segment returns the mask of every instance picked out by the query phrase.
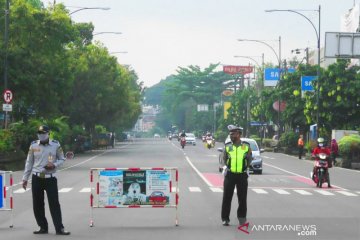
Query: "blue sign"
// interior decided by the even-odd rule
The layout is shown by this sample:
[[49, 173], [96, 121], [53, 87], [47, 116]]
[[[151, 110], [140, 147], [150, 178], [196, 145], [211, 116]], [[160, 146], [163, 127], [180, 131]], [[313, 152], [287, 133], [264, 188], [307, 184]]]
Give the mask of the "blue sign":
[[1, 187], [0, 192], [0, 208], [4, 207], [3, 206], [3, 195], [4, 197], [3, 190], [4, 189], [3, 182], [3, 177], [4, 176], [0, 175], [0, 189]]
[[253, 126], [267, 126], [267, 123], [255, 121], [250, 121], [250, 125]]
[[[280, 78], [280, 73], [279, 68], [266, 68], [264, 71], [264, 86], [276, 86], [277, 84], [277, 82]], [[295, 71], [295, 69], [293, 68], [289, 68], [287, 69], [282, 69], [282, 73], [294, 73]]]
[[313, 84], [313, 80], [317, 78], [317, 76], [302, 76], [301, 79], [301, 90], [304, 91], [314, 91]]

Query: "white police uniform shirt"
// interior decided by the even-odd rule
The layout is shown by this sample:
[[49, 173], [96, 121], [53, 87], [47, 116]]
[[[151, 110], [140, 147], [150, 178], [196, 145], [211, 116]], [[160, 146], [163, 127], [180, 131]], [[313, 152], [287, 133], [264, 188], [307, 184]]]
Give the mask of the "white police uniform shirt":
[[[40, 144], [40, 141], [38, 140], [31, 143], [27, 157], [23, 177], [23, 181], [28, 181], [31, 173], [36, 174], [44, 173], [45, 174], [54, 174], [58, 168], [64, 163], [65, 159], [64, 154], [59, 142], [55, 140], [50, 139], [48, 144]], [[50, 170], [45, 169], [45, 166], [49, 163], [47, 162], [52, 162], [56, 168]]]

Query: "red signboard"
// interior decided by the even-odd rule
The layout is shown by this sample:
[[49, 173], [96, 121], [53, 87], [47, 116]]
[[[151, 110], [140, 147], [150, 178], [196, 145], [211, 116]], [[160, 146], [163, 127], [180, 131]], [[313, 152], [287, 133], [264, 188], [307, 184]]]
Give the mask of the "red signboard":
[[275, 101], [273, 104], [273, 109], [278, 112], [281, 111], [279, 112], [283, 112], [285, 110], [286, 106], [286, 102], [284, 101], [280, 101], [280, 107], [279, 105], [279, 101]]
[[227, 66], [223, 66], [223, 72], [227, 73], [228, 74], [248, 74], [253, 72], [253, 66], [239, 66], [229, 65], [225, 65]]

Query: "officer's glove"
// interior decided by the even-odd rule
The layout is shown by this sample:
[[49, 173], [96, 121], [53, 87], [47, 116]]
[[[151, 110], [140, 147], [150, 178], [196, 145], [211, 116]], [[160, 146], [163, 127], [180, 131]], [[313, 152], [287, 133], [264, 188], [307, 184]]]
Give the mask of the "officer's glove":
[[226, 176], [226, 175], [228, 171], [228, 169], [226, 165], [222, 167], [222, 175], [225, 176]]

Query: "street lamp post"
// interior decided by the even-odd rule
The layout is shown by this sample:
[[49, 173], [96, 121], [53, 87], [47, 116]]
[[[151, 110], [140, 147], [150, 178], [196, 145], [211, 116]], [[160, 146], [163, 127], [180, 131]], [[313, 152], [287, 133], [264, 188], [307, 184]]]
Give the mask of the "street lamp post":
[[[5, 21], [4, 40], [5, 55], [4, 58], [4, 89], [5, 91], [8, 87], [8, 49], [9, 31], [9, 16], [10, 0], [6, 0], [5, 7]], [[7, 128], [7, 111], [5, 111], [4, 118], [4, 128]]]
[[[261, 71], [262, 76], [261, 79], [263, 83], [264, 78], [263, 80], [264, 60], [264, 54], [261, 55], [263, 56], [244, 56], [236, 55], [233, 57], [238, 58], [243, 58], [252, 60], [257, 66]], [[250, 113], [249, 108], [250, 110], [250, 103], [248, 98], [247, 100], [247, 113], [248, 125], [249, 123], [248, 129], [249, 129], [247, 134], [250, 136], [250, 128], [251, 126], [250, 121], [251, 121], [250, 117]], [[260, 64], [253, 58], [256, 57], [261, 57], [262, 59], [262, 64], [260, 67]], [[259, 88], [258, 87], [258, 96], [260, 92]], [[249, 87], [249, 84], [248, 85]], [[260, 84], [259, 85], [260, 87]]]
[[95, 32], [97, 33], [93, 33], [93, 36], [104, 34], [123, 34], [120, 32]]
[[84, 10], [91, 10], [95, 9], [100, 10], [110, 10], [110, 8], [108, 7], [84, 7], [80, 8], [74, 11], [69, 13], [69, 15], [71, 15], [77, 12]]
[[[320, 106], [319, 99], [320, 79], [320, 40], [321, 20], [321, 5], [319, 5], [318, 9], [314, 10], [299, 10], [283, 9], [279, 9], [265, 10], [265, 12], [289, 12], [297, 14], [305, 18], [312, 26], [316, 34], [317, 42], [317, 53], [318, 57], [317, 76], [317, 94], [316, 99], [317, 109], [316, 116], [317, 132], [319, 132], [320, 123], [319, 122], [319, 110]], [[303, 14], [299, 12], [301, 11], [314, 11], [318, 12], [318, 28], [317, 30], [313, 22], [307, 17]]]
[[[238, 39], [238, 41], [248, 41], [260, 43], [265, 45], [270, 48], [275, 55], [278, 61], [279, 75], [279, 82], [281, 78], [281, 42], [281, 36], [279, 36], [279, 41], [278, 39], [279, 45], [279, 54], [277, 54], [274, 48], [269, 44], [264, 41], [260, 40], [248, 39]], [[280, 115], [280, 99], [278, 99], [278, 137], [280, 137], [281, 130]]]

